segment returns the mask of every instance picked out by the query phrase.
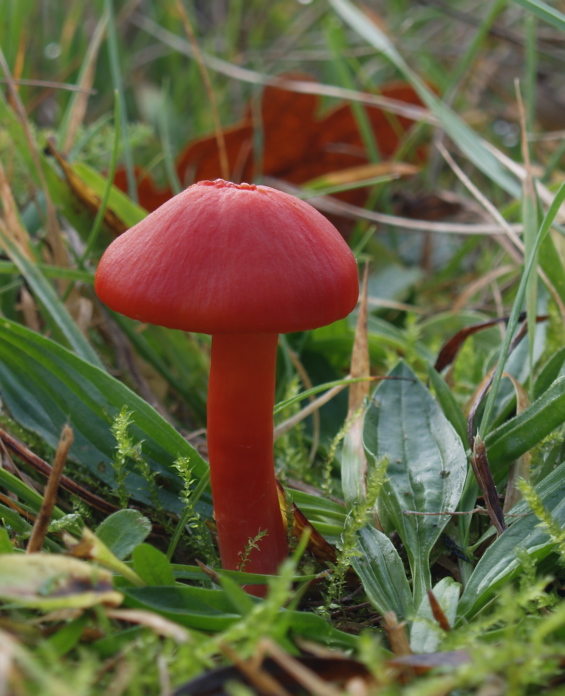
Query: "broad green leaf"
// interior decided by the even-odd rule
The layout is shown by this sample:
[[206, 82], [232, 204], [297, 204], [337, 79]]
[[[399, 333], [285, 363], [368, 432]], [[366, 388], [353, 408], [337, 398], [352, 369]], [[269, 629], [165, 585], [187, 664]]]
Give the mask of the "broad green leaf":
[[[241, 614], [235, 610], [227, 594], [222, 590], [176, 585], [178, 586], [133, 588], [125, 590], [125, 605], [154, 611], [171, 620], [185, 627], [215, 633], [228, 629], [241, 619]], [[281, 610], [281, 620], [289, 623], [294, 634], [323, 643], [347, 649], [354, 649], [357, 643], [356, 637], [335, 629], [332, 625], [316, 614], [291, 610]], [[256, 598], [251, 598], [252, 602], [257, 602]]]
[[366, 527], [359, 533], [358, 556], [352, 559], [352, 564], [363, 584], [364, 589], [372, 605], [382, 614], [393, 611], [400, 620], [408, 619], [414, 614], [414, 608], [411, 590], [401, 558], [389, 538], [383, 533], [372, 527]]
[[509, 463], [530, 450], [537, 445], [550, 433], [565, 422], [565, 376], [557, 378], [548, 390], [521, 413], [487, 435], [485, 439], [489, 459], [494, 469], [498, 470], [504, 464]]
[[[410, 632], [410, 648], [415, 653], [432, 653], [438, 651], [444, 632], [434, 618], [428, 596], [424, 596], [413, 622]], [[454, 625], [456, 618], [461, 586], [452, 578], [448, 576], [439, 581], [432, 589], [435, 598], [439, 604], [450, 626]]]
[[121, 603], [122, 595], [112, 589], [112, 574], [102, 568], [68, 556], [44, 553], [36, 554], [10, 554], [8, 558], [0, 559], [0, 598], [22, 606], [31, 607], [48, 611], [58, 609], [81, 608], [91, 607], [102, 603], [116, 605]]
[[[511, 510], [514, 515], [525, 515], [516, 518], [504, 533], [489, 547], [476, 566], [465, 588], [459, 604], [458, 615], [460, 619], [470, 619], [492, 598], [500, 587], [521, 573], [522, 567], [519, 558], [520, 552], [525, 552], [537, 563], [551, 553], [554, 548], [554, 544], [546, 532], [540, 528], [538, 519], [530, 510], [526, 502], [522, 501]], [[543, 480], [535, 489], [545, 508], [551, 515], [557, 524], [565, 527], [565, 500], [563, 493], [565, 474], [565, 462]]]
[[8, 532], [4, 527], [0, 527], [0, 554], [4, 554], [13, 553], [15, 550], [10, 539]]
[[250, 595], [243, 588], [243, 587], [230, 577], [223, 573], [222, 573], [219, 579], [222, 589], [237, 612], [243, 616], [249, 613], [255, 605]]
[[308, 519], [324, 536], [330, 543], [334, 544], [340, 541], [346, 517], [346, 512], [345, 508], [329, 498], [326, 498], [306, 492], [292, 489], [291, 494], [292, 499]]
[[123, 560], [129, 557], [135, 548], [145, 540], [151, 531], [152, 527], [150, 520], [136, 510], [127, 509], [118, 511], [105, 519], [96, 530], [96, 535], [118, 559]]
[[377, 389], [365, 419], [364, 442], [368, 454], [376, 460], [386, 457], [389, 462], [386, 481], [379, 499], [379, 514], [385, 530], [393, 528], [398, 532], [407, 550], [413, 577], [414, 604], [418, 606], [431, 584], [429, 558], [431, 550], [449, 519], [449, 515], [441, 514], [456, 510], [464, 484], [467, 468], [465, 451], [460, 439], [432, 396], [405, 363], [400, 362], [389, 375], [394, 378], [382, 382]]
[[48, 646], [49, 654], [56, 658], [61, 658], [73, 649], [80, 641], [89, 622], [89, 614], [83, 613], [75, 619], [70, 621], [46, 639], [46, 642]]
[[208, 472], [207, 464], [185, 439], [150, 406], [128, 388], [99, 368], [83, 360], [58, 344], [13, 322], [0, 319], [0, 384], [3, 402], [13, 418], [24, 427], [36, 433], [53, 448], [57, 446], [59, 434], [67, 422], [75, 434], [70, 456], [82, 465], [96, 478], [112, 487], [116, 484], [113, 463], [116, 443], [110, 431], [113, 420], [124, 408], [133, 415], [129, 433], [134, 442], [140, 443], [143, 459], [154, 473], [156, 490], [146, 475], [138, 470], [135, 463], [128, 465], [126, 484], [132, 498], [153, 506], [156, 495], [166, 510], [180, 514], [185, 505], [177, 496], [183, 485], [172, 464], [180, 455], [190, 460], [195, 478], [200, 478]]
[[138, 576], [148, 585], [173, 585], [176, 583], [171, 564], [164, 553], [150, 544], [143, 543], [137, 546], [133, 551], [132, 559], [134, 569]]
[[226, 594], [220, 590], [178, 585], [173, 587], [169, 586], [158, 586], [127, 589], [125, 593], [125, 606], [147, 609], [154, 611], [169, 619], [186, 627], [211, 632], [216, 632], [224, 630], [235, 623], [240, 617]]
[[302, 611], [295, 611], [287, 610], [290, 615], [288, 619], [293, 634], [320, 643], [346, 650], [355, 650], [357, 647], [357, 636], [346, 633], [336, 629], [328, 622], [321, 617], [313, 613]]
[[376, 24], [371, 21], [368, 15], [360, 10], [348, 0], [329, 0], [335, 11], [364, 39], [377, 50], [385, 55], [411, 84], [423, 102], [438, 120], [442, 127], [475, 166], [499, 186], [516, 198], [520, 195], [520, 188], [517, 182], [502, 166], [496, 157], [477, 134], [447, 106], [439, 99], [425, 83], [408, 65], [384, 32]]

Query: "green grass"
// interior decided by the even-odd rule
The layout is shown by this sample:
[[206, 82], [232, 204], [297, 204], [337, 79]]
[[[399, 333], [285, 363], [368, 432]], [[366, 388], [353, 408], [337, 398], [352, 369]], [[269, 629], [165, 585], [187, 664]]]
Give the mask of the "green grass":
[[[54, 3], [0, 1], [0, 385], [4, 454], [0, 477], [0, 652], [3, 656], [0, 691], [16, 696], [169, 694], [190, 680], [243, 661], [256, 679], [258, 650], [289, 665], [304, 659], [308, 677], [324, 678], [328, 648], [347, 658], [369, 694], [415, 696], [500, 694], [562, 694], [565, 639], [564, 569], [565, 291], [560, 80], [565, 14], [537, 0], [466, 3], [394, 2], [359, 5], [350, 0], [186, 2], [184, 19], [176, 0], [156, 4], [112, 1]], [[131, 227], [147, 213], [132, 184], [133, 167], [145, 168], [158, 187], [177, 191], [192, 175], [175, 167], [185, 146], [213, 134], [216, 119], [229, 131], [247, 117], [256, 181], [292, 189], [317, 206], [320, 185], [336, 206], [361, 182], [369, 188], [349, 217], [336, 219], [362, 267], [369, 262], [367, 335], [356, 326], [357, 314], [330, 326], [281, 338], [277, 374], [276, 428], [295, 417], [298, 423], [279, 437], [274, 450], [278, 477], [285, 487], [289, 520], [302, 529], [293, 501], [324, 539], [296, 539], [278, 578], [221, 570], [215, 540], [205, 441], [206, 394], [211, 338], [140, 324], [110, 313], [97, 301], [92, 284], [98, 260], [118, 229]], [[23, 554], [43, 498], [45, 473], [67, 422], [75, 437], [41, 555]], [[280, 126], [310, 99], [289, 88], [287, 105], [265, 120], [261, 94], [278, 74], [309, 73], [314, 125], [303, 115], [291, 135]], [[327, 114], [344, 103], [351, 104], [350, 122], [365, 158], [339, 159], [344, 143], [329, 141], [333, 159], [324, 170], [311, 168], [328, 155], [313, 144], [335, 132]], [[415, 92], [421, 104], [410, 123], [386, 110], [380, 132], [371, 124], [371, 101], [394, 81]], [[370, 400], [349, 404], [346, 387], [308, 417], [297, 419], [306, 404], [361, 370], [367, 356], [371, 368]], [[271, 161], [289, 153], [307, 130], [309, 146], [292, 165], [278, 169]], [[345, 678], [333, 685], [302, 682], [304, 693], [353, 693]], [[506, 530], [498, 536], [492, 522], [510, 493], [523, 497], [505, 516]], [[433, 366], [442, 347], [454, 336], [458, 351], [440, 373]], [[488, 459], [478, 476], [500, 494], [485, 498], [472, 471], [482, 463], [482, 442]], [[263, 582], [270, 587], [265, 601], [248, 596], [241, 585]], [[463, 330], [499, 316], [507, 319], [464, 338]], [[125, 171], [127, 193], [110, 186], [112, 170]], [[412, 653], [402, 663], [395, 620]], [[185, 18], [197, 39], [202, 64], [186, 31]], [[66, 158], [66, 170], [46, 148], [49, 143]], [[513, 482], [508, 473], [516, 466], [529, 481]], [[353, 163], [370, 165], [351, 181]], [[466, 235], [451, 233], [450, 225], [469, 225]], [[401, 162], [411, 164], [410, 174], [396, 175]], [[308, 651], [323, 651], [317, 663], [308, 662]], [[524, 324], [527, 332], [516, 346], [512, 339]], [[232, 686], [225, 693], [250, 693], [246, 687]], [[477, 402], [490, 376], [493, 386]], [[296, 173], [306, 163], [311, 176]]]

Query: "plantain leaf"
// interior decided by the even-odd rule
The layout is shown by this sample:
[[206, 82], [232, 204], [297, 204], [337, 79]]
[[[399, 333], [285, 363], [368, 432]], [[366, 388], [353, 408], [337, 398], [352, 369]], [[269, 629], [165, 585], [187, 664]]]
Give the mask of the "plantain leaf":
[[134, 548], [132, 557], [134, 570], [147, 585], [175, 585], [175, 579], [170, 562], [165, 554], [154, 546], [146, 543], [142, 543]]
[[[470, 577], [459, 603], [458, 618], [467, 620], [473, 617], [495, 594], [500, 587], [521, 573], [520, 553], [526, 552], [536, 563], [540, 561], [551, 553], [555, 545], [545, 530], [541, 528], [538, 518], [533, 514], [525, 501], [521, 501], [511, 510], [514, 515], [525, 515], [516, 519], [508, 528], [487, 550], [481, 558]], [[565, 475], [565, 463], [563, 463], [534, 488], [544, 507], [551, 515], [555, 523], [563, 527], [565, 523], [565, 500], [563, 496], [563, 483]]]
[[373, 606], [383, 615], [392, 610], [400, 620], [410, 619], [414, 612], [414, 608], [411, 591], [401, 558], [388, 537], [373, 527], [365, 527], [359, 534], [359, 549], [360, 555], [352, 559], [352, 564], [356, 572], [362, 581], [366, 593]]
[[364, 441], [368, 454], [376, 460], [388, 458], [387, 480], [379, 497], [379, 516], [385, 528], [397, 530], [407, 550], [413, 578], [414, 605], [418, 607], [431, 584], [429, 561], [430, 551], [450, 518], [441, 514], [456, 510], [463, 488], [467, 470], [465, 450], [458, 435], [428, 391], [405, 363], [400, 362], [388, 376], [394, 378], [386, 380], [379, 385], [365, 419]]
[[135, 548], [143, 542], [151, 532], [151, 522], [137, 510], [127, 509], [117, 511], [105, 519], [96, 530], [96, 535], [120, 561], [129, 557]]
[[[242, 618], [241, 614], [233, 605], [227, 593], [222, 590], [177, 585], [173, 587], [169, 586], [158, 586], [135, 588], [128, 588], [124, 590], [126, 606], [145, 609], [155, 612], [185, 627], [210, 632], [217, 632], [225, 630], [232, 626]], [[281, 610], [278, 616], [282, 622], [288, 623], [292, 628], [292, 632], [305, 638], [347, 649], [354, 649], [357, 644], [357, 637], [333, 628], [331, 624], [318, 615], [308, 612], [293, 610]], [[256, 605], [258, 600], [251, 598]]]
[[199, 478], [207, 474], [208, 466], [200, 456], [169, 423], [142, 399], [103, 370], [80, 358], [60, 345], [13, 322], [0, 319], [0, 387], [3, 402], [16, 422], [37, 434], [52, 447], [56, 447], [61, 429], [68, 422], [75, 433], [71, 457], [86, 468], [94, 477], [113, 487], [116, 480], [112, 464], [116, 444], [110, 428], [116, 416], [124, 409], [132, 413], [129, 434], [134, 441], [140, 443], [144, 461], [157, 478], [154, 482], [133, 463], [128, 466], [127, 489], [133, 499], [153, 506], [157, 495], [164, 508], [180, 514], [184, 507], [177, 494], [183, 485], [172, 464], [180, 456], [190, 459], [194, 477]]
[[[444, 631], [434, 617], [429, 597], [425, 595], [414, 619], [410, 633], [410, 647], [415, 654], [436, 652], [440, 646]], [[455, 623], [461, 587], [454, 579], [448, 576], [439, 581], [433, 588], [433, 594], [450, 626]]]

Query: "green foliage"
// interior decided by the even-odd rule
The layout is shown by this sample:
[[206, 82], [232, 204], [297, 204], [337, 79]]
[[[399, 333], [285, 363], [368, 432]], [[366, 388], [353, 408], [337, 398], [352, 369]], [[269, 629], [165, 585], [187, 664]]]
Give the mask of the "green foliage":
[[522, 480], [517, 483], [523, 497], [539, 521], [539, 527], [548, 534], [561, 558], [561, 564], [565, 563], [565, 526], [554, 519], [551, 514], [544, 506], [543, 502], [535, 490], [533, 486], [526, 481]]
[[137, 461], [141, 458], [141, 453], [139, 444], [133, 444], [129, 438], [127, 432], [128, 427], [131, 423], [131, 414], [123, 409], [117, 416], [111, 428], [112, 433], [116, 440], [116, 454], [113, 465], [115, 475], [116, 491], [121, 507], [127, 507], [129, 500], [129, 493], [127, 489], [126, 482], [127, 470], [126, 466], [127, 460], [131, 458]]
[[[264, 580], [244, 572], [246, 556], [259, 539], [250, 539], [238, 573], [219, 570], [203, 433], [210, 340], [111, 316], [97, 302], [92, 287], [94, 270], [112, 230], [101, 214], [106, 207], [129, 227], [145, 216], [134, 191], [120, 192], [109, 181], [112, 168], [142, 166], [159, 186], [179, 183], [174, 159], [194, 138], [209, 134], [213, 105], [174, 0], [153, 6], [111, 2], [0, 2], [0, 153], [5, 182], [0, 182], [0, 379], [3, 429], [22, 441], [19, 453], [6, 449], [0, 471], [0, 579], [2, 652], [8, 693], [68, 696], [164, 693], [224, 662], [250, 658], [270, 640], [292, 655], [299, 651], [297, 638], [322, 643], [359, 658], [375, 673], [382, 696], [503, 693], [560, 695], [565, 648], [564, 563], [565, 285], [561, 172], [564, 146], [546, 139], [563, 126], [551, 116], [563, 110], [552, 82], [562, 74], [558, 48], [565, 25], [564, 13], [539, 0], [500, 1], [471, 9], [458, 0], [450, 9], [471, 21], [461, 22], [429, 3], [389, 2], [385, 22], [352, 0], [185, 3], [228, 139], [238, 118], [251, 113], [257, 180], [276, 151], [259, 87], [287, 69], [313, 73], [318, 116], [347, 101], [370, 163], [385, 170], [371, 173], [372, 191], [347, 225], [335, 215], [361, 262], [370, 261], [367, 336], [372, 375], [384, 376], [363, 415], [363, 443], [347, 418], [347, 390], [278, 439], [274, 453], [282, 482], [303, 488], [286, 494], [337, 552], [335, 563], [314, 578], [302, 556], [305, 539], [270, 584], [266, 600], [249, 597], [240, 586]], [[281, 340], [276, 421], [281, 423], [349, 373], [356, 321], [350, 319]], [[426, 108], [414, 113], [410, 132], [393, 145], [392, 162], [416, 161], [419, 169], [397, 179], [362, 103], [401, 76]], [[499, 495], [508, 487], [508, 469], [517, 458], [532, 455], [531, 480], [519, 483], [522, 498], [506, 516], [507, 530], [496, 536], [467, 458], [478, 427], [484, 440], [489, 464]], [[42, 504], [45, 467], [38, 469], [33, 454], [51, 462], [63, 424], [70, 423], [75, 437], [44, 544], [45, 554], [22, 554]], [[441, 669], [402, 684], [389, 666], [389, 642], [379, 623], [391, 611], [404, 626], [412, 650], [440, 657]], [[436, 355], [456, 333], [495, 316], [510, 319], [462, 340], [448, 367], [435, 370]], [[87, 207], [44, 146], [52, 135], [93, 203]], [[517, 98], [506, 73], [520, 74], [528, 143], [520, 149], [520, 127], [512, 120]], [[330, 191], [354, 196], [350, 173], [336, 163]], [[466, 420], [491, 369], [494, 381], [472, 424]], [[313, 144], [327, 134], [301, 117]], [[520, 399], [504, 373], [512, 374], [528, 393]], [[527, 337], [512, 346], [526, 309]], [[445, 150], [436, 148], [435, 128], [449, 136]], [[277, 116], [292, 118], [296, 94], [288, 91], [289, 107]], [[348, 635], [335, 628], [336, 616], [347, 617]], [[400, 115], [385, 110], [385, 121], [398, 128]], [[475, 66], [498, 66], [494, 81]], [[340, 163], [334, 142], [322, 155]], [[290, 164], [276, 179], [296, 181]], [[440, 624], [430, 591], [448, 622]], [[71, 546], [77, 559], [63, 554], [65, 542]], [[91, 76], [93, 91], [80, 107]], [[280, 137], [286, 154], [295, 142]], [[213, 572], [186, 563], [202, 560]], [[103, 514], [116, 501], [124, 510]], [[475, 223], [491, 226], [478, 236]], [[452, 234], [464, 224], [466, 236]]]
[[[309, 457], [305, 435], [305, 426], [303, 422], [280, 436], [275, 442], [274, 454], [276, 467], [282, 477], [292, 476], [304, 481], [313, 481], [316, 477], [310, 465]], [[275, 408], [275, 423], [281, 423], [299, 412], [301, 405], [300, 395], [304, 400], [304, 394], [297, 375], [293, 375], [286, 385], [284, 396]], [[303, 406], [307, 402], [302, 401]]]
[[123, 560], [129, 557], [135, 548], [145, 540], [151, 530], [151, 525], [148, 519], [135, 510], [120, 510], [107, 518], [100, 524], [96, 531], [98, 537], [118, 559]]
[[340, 542], [338, 546], [338, 553], [336, 565], [332, 570], [327, 592], [327, 607], [337, 606], [343, 591], [346, 576], [352, 564], [361, 554], [358, 545], [358, 534], [370, 521], [370, 517], [374, 515], [374, 510], [378, 499], [386, 480], [386, 473], [389, 462], [388, 458], [384, 457], [380, 460], [375, 462], [367, 476], [366, 489], [366, 497], [360, 500], [349, 511], [345, 520]]
[[[404, 363], [400, 363], [381, 384], [375, 392], [375, 397], [365, 419], [364, 442], [368, 455], [376, 460], [385, 456], [389, 459], [388, 478], [378, 502], [378, 513], [384, 532], [396, 529], [406, 548], [413, 577], [414, 604], [418, 606], [431, 586], [430, 554], [449, 518], [445, 514], [456, 510], [462, 493], [467, 471], [465, 451], [458, 435], [427, 390]], [[397, 416], [400, 412], [402, 417], [399, 422]]]
[[259, 547], [258, 545], [260, 540], [268, 534], [268, 530], [260, 530], [257, 535], [253, 539], [249, 539], [243, 551], [239, 553], [240, 558], [238, 566], [238, 570], [245, 571], [246, 566], [248, 563], [250, 554], [253, 550], [257, 550]]
[[188, 546], [199, 560], [212, 566], [218, 565], [219, 557], [217, 549], [213, 542], [204, 517], [197, 509], [199, 498], [204, 489], [202, 483], [196, 486], [190, 459], [186, 457], [181, 457], [175, 461], [174, 465], [180, 475], [183, 482], [183, 489], [180, 496], [185, 504], [184, 510], [180, 516], [176, 529], [171, 539], [167, 553], [168, 557], [171, 558], [180, 539], [185, 531], [189, 532]]

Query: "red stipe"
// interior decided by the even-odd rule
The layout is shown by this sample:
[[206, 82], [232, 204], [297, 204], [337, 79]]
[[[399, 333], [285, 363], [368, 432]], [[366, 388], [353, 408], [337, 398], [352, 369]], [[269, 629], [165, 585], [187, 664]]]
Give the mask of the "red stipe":
[[[274, 575], [289, 551], [275, 482], [273, 450], [273, 412], [275, 388], [275, 370], [278, 335], [274, 334], [218, 334], [213, 337], [211, 367], [208, 396], [208, 449], [210, 461], [211, 483], [222, 566], [227, 569]], [[261, 532], [267, 532], [249, 553], [247, 563], [241, 568], [242, 555], [251, 540], [255, 539]], [[263, 594], [264, 586], [258, 585], [246, 588], [254, 594]]]

